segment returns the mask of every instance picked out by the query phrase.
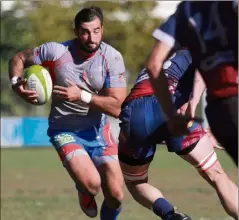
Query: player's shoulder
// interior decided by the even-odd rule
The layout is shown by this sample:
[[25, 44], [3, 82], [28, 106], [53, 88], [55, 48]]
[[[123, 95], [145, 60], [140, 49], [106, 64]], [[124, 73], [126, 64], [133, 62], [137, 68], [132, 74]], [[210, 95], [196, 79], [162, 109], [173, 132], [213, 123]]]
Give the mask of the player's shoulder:
[[102, 42], [100, 47], [99, 49], [101, 54], [103, 54], [106, 59], [110, 60], [114, 58], [123, 59], [121, 54], [117, 49], [110, 45], [104, 42]]
[[41, 46], [43, 49], [55, 51], [57, 52], [62, 51], [67, 51], [68, 49], [68, 47], [58, 42], [51, 41], [53, 42], [47, 42], [42, 44]]
[[67, 48], [69, 48], [73, 47], [75, 43], [75, 39], [70, 39], [72, 40], [68, 40], [61, 42], [60, 43], [60, 44]]

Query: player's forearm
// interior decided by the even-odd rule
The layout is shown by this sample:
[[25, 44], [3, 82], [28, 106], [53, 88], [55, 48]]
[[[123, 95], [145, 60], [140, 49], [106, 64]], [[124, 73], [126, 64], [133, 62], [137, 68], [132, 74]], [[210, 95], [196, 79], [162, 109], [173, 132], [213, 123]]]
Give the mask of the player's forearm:
[[192, 92], [191, 101], [192, 101], [196, 104], [198, 104], [202, 95], [206, 88], [205, 84], [201, 75], [198, 71], [196, 71], [194, 79], [193, 91]]
[[90, 107], [98, 110], [104, 113], [113, 117], [118, 118], [121, 110], [121, 105], [124, 99], [118, 99], [114, 97], [106, 96], [93, 95], [92, 98], [91, 102], [89, 103]]
[[151, 74], [150, 80], [156, 96], [164, 112], [167, 116], [169, 118], [173, 117], [175, 114], [176, 110], [174, 106], [172, 101], [172, 97], [168, 88], [168, 82], [166, 76], [162, 73], [157, 77], [159, 78], [153, 78]]
[[11, 79], [15, 76], [20, 77], [22, 76], [22, 73], [24, 69], [24, 65], [23, 61], [20, 56], [21, 55], [17, 54], [16, 55], [12, 57], [9, 61], [9, 79]]
[[24, 70], [24, 68], [28, 67], [34, 64], [33, 59], [33, 53], [32, 49], [30, 49], [18, 53], [13, 56], [9, 61], [9, 76], [10, 80], [13, 76], [21, 77]]
[[168, 88], [168, 82], [166, 78], [166, 77], [162, 71], [163, 63], [164, 63], [166, 58], [171, 51], [171, 46], [162, 42], [158, 41], [157, 40], [146, 62], [146, 67], [152, 86], [165, 114], [169, 117], [175, 116], [174, 115], [176, 111], [173, 104], [172, 100], [171, 95]]

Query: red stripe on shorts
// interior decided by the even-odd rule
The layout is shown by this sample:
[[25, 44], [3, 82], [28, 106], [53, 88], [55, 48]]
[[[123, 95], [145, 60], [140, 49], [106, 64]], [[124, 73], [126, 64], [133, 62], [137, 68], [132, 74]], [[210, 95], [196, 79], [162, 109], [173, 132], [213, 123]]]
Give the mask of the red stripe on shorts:
[[67, 144], [62, 147], [61, 148], [58, 152], [59, 158], [60, 156], [61, 161], [64, 161], [65, 157], [70, 153], [75, 151], [76, 150], [83, 149], [80, 145], [74, 144]]

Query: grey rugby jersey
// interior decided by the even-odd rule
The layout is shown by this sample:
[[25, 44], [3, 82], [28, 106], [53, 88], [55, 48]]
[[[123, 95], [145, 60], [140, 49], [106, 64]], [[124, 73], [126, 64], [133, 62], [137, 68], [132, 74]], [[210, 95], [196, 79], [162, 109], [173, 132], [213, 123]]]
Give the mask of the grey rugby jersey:
[[[67, 86], [66, 78], [76, 83], [78, 87], [87, 91], [93, 94], [97, 94], [102, 88], [115, 88], [126, 87], [125, 72], [125, 68], [123, 59], [120, 53], [115, 49], [106, 43], [102, 42], [99, 48], [93, 56], [84, 59], [79, 53], [76, 40], [70, 40], [62, 44], [54, 42], [51, 42], [43, 44], [38, 47], [34, 48], [34, 63], [48, 68], [51, 74], [54, 85]], [[100, 112], [90, 109], [88, 105], [80, 101], [74, 102], [63, 101], [59, 100], [53, 95], [51, 109], [49, 117], [49, 128], [54, 129], [81, 130], [88, 128], [94, 125], [99, 124], [104, 115]]]

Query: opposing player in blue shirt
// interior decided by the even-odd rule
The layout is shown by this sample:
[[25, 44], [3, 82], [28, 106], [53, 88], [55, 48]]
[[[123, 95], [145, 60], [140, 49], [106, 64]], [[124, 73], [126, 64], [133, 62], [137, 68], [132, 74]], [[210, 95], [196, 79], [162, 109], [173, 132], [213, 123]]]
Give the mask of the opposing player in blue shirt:
[[[154, 156], [156, 149], [156, 145], [163, 141], [167, 144], [168, 151], [176, 153], [196, 168], [199, 173], [210, 185], [214, 187], [223, 206], [229, 215], [236, 217], [238, 212], [238, 188], [228, 177], [223, 170], [217, 158], [217, 156], [208, 137], [200, 125], [194, 122], [190, 126], [188, 135], [178, 137], [174, 137], [167, 127], [167, 120], [154, 94], [146, 69], [142, 69], [130, 93], [124, 102], [120, 117], [121, 121], [120, 125], [119, 148], [119, 159], [126, 184], [129, 191], [137, 202], [151, 210], [158, 216], [165, 220], [188, 220], [192, 218], [180, 212], [176, 212], [171, 204], [166, 200], [158, 189], [148, 183], [148, 170]], [[163, 65], [163, 72], [167, 79], [171, 96], [175, 107], [179, 111], [185, 111], [185, 106], [189, 105], [193, 115], [205, 86], [201, 86], [201, 79], [200, 74], [196, 73], [194, 89], [198, 92], [193, 91], [192, 84], [187, 82], [193, 80], [195, 68], [192, 66], [192, 59], [188, 50], [182, 49], [173, 54]]]
[[110, 125], [108, 120], [106, 114], [110, 115], [114, 117], [118, 117], [121, 104], [125, 98], [126, 94], [125, 68], [123, 59], [120, 53], [115, 49], [102, 41], [103, 31], [103, 15], [99, 7], [92, 7], [82, 9], [75, 17], [75, 29], [76, 39], [71, 40], [64, 44], [53, 42], [46, 43], [36, 48], [17, 53], [9, 62], [9, 73], [14, 91], [30, 103], [34, 103], [36, 96], [32, 91], [25, 90], [23, 84], [16, 83], [18, 78], [22, 76], [23, 69], [31, 65], [36, 64], [42, 65], [50, 70], [54, 85], [51, 109], [49, 120], [48, 136], [59, 155], [62, 161], [64, 166], [75, 183], [78, 193], [80, 205], [85, 214], [92, 218], [97, 215], [97, 206], [94, 198], [102, 188], [105, 198], [101, 207], [100, 220], [116, 220], [121, 210], [121, 205], [123, 198], [123, 178], [118, 159], [116, 143], [112, 137]]
[[179, 4], [176, 12], [161, 26], [153, 32], [153, 37], [157, 40], [147, 60], [146, 65], [153, 87], [165, 113], [169, 119], [168, 125], [175, 134], [185, 132], [187, 132], [187, 125], [190, 119], [186, 117], [179, 117], [176, 112], [172, 102], [168, 88], [168, 84], [164, 74], [160, 74], [165, 59], [170, 52], [183, 46], [188, 48], [191, 52], [194, 66], [200, 71], [207, 88], [207, 102], [206, 113], [210, 128], [215, 137], [224, 147], [236, 164], [238, 164], [238, 62], [238, 1], [186, 1]]

